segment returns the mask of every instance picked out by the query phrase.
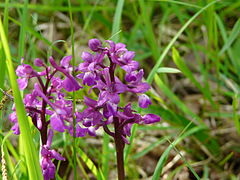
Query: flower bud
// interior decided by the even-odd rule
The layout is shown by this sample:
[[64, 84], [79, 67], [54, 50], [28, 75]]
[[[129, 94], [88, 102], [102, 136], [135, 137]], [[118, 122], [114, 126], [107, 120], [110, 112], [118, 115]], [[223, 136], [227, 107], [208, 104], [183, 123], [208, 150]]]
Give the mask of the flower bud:
[[158, 122], [162, 119], [160, 117], [154, 114], [147, 114], [143, 116], [144, 125], [145, 124], [151, 124], [157, 122]]
[[142, 108], [146, 108], [151, 104], [151, 100], [150, 99], [147, 95], [143, 94], [139, 96], [138, 102], [140, 107]]
[[91, 50], [95, 52], [97, 52], [102, 45], [101, 41], [97, 39], [91, 39], [90, 41], [89, 39], [88, 45]]
[[44, 66], [44, 62], [39, 58], [36, 58], [34, 61], [34, 65], [40, 67]]

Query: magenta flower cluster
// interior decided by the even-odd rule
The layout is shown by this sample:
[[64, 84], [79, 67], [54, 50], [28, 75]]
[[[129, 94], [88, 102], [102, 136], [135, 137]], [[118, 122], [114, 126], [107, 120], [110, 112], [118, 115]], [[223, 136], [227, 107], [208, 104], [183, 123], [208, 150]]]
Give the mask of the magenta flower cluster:
[[[41, 134], [41, 156], [42, 154], [41, 165], [43, 174], [45, 180], [54, 178], [55, 172], [55, 166], [52, 161], [53, 159], [64, 160], [62, 156], [50, 148], [53, 135], [53, 130], [60, 132], [68, 131], [73, 136], [73, 119], [76, 118], [76, 137], [82, 137], [88, 134], [91, 136], [96, 136], [96, 130], [103, 126], [104, 131], [114, 138], [128, 144], [129, 142], [127, 138], [131, 135], [131, 128], [134, 123], [139, 124], [149, 124], [161, 121], [160, 117], [153, 114], [142, 115], [133, 110], [130, 102], [124, 106], [120, 106], [120, 94], [132, 93], [138, 96], [138, 103], [140, 108], [147, 108], [151, 103], [149, 97], [144, 93], [150, 89], [149, 85], [143, 81], [143, 77], [144, 73], [143, 69], [139, 69], [139, 63], [133, 60], [135, 53], [126, 49], [126, 45], [119, 43], [116, 44], [112, 41], [107, 41], [103, 43], [97, 39], [91, 39], [88, 44], [93, 53], [85, 52], [82, 53], [83, 64], [82, 62], [75, 68], [70, 64], [72, 56], [66, 56], [60, 62], [59, 66], [52, 57], [49, 58], [50, 66], [48, 66], [39, 58], [33, 62], [41, 71], [37, 71], [27, 64], [20, 64], [16, 70], [16, 74], [19, 77], [18, 82], [20, 90], [24, 90], [28, 86], [31, 79], [35, 78], [32, 91], [24, 96], [24, 102], [26, 110], [32, 121]], [[73, 114], [73, 102], [66, 97], [67, 92], [77, 91], [83, 87], [79, 82], [80, 79], [83, 85], [91, 87], [89, 93], [92, 91], [97, 92], [98, 98], [92, 99], [88, 97], [84, 97], [84, 103], [86, 107], [81, 113], [77, 108]], [[12, 129], [15, 134], [20, 134], [15, 107], [13, 104], [13, 112], [9, 116], [10, 121], [14, 123]], [[124, 79], [121, 80], [118, 76], [118, 66], [124, 71]], [[109, 124], [113, 124], [115, 131], [110, 131]], [[76, 77], [71, 76], [74, 68]]]
[[[121, 43], [116, 44], [112, 41], [106, 41], [106, 47], [97, 39], [91, 39], [89, 42], [89, 47], [95, 54], [84, 52], [82, 54], [83, 63], [79, 64], [78, 69], [81, 73], [76, 77], [82, 79], [83, 85], [91, 86], [91, 89], [97, 89], [99, 92], [97, 101], [86, 97], [83, 99], [87, 107], [81, 114], [79, 121], [83, 122], [84, 125], [88, 127], [95, 127], [95, 130], [102, 126], [107, 133], [115, 138], [115, 133], [120, 134], [123, 141], [128, 144], [129, 143], [127, 136], [131, 136], [131, 128], [134, 123], [141, 124], [149, 124], [160, 121], [160, 117], [153, 114], [141, 115], [132, 109], [130, 102], [123, 107], [119, 106], [120, 100], [120, 94], [131, 93], [138, 94], [138, 103], [141, 108], [147, 108], [151, 103], [149, 97], [144, 93], [150, 89], [150, 87], [147, 83], [142, 81], [144, 73], [142, 68], [139, 71], [139, 63], [133, 60], [135, 53], [126, 49], [126, 45]], [[118, 66], [125, 71], [125, 77], [123, 82], [116, 75], [116, 71]], [[108, 127], [109, 124], [114, 124], [115, 132], [111, 132]]]

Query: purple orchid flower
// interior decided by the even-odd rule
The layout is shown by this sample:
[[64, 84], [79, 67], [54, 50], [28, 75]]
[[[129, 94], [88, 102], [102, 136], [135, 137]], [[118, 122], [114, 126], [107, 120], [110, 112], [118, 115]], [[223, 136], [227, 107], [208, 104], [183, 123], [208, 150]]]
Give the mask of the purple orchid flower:
[[[41, 164], [43, 175], [45, 180], [49, 180], [54, 178], [55, 174], [55, 166], [52, 161], [54, 159], [60, 160], [64, 160], [64, 158], [54, 150], [49, 149], [52, 141], [53, 130], [63, 132], [67, 130], [73, 135], [73, 116], [72, 112], [73, 108], [73, 104], [72, 101], [66, 99], [66, 93], [62, 90], [64, 89], [67, 91], [76, 91], [82, 88], [76, 80], [71, 74], [73, 69], [70, 63], [72, 56], [65, 56], [60, 62], [59, 66], [51, 56], [49, 61], [50, 61], [51, 66], [47, 66], [40, 58], [35, 59], [34, 64], [44, 70], [37, 72], [29, 65], [23, 64], [17, 67], [16, 74], [20, 77], [18, 80], [19, 86], [21, 90], [25, 89], [28, 84], [28, 80], [31, 78], [36, 78], [36, 82], [34, 85], [34, 90], [30, 93], [25, 95], [23, 100], [27, 113], [31, 118], [33, 123], [39, 131], [40, 133], [42, 145], [41, 148]], [[10, 121], [15, 124], [12, 128], [15, 134], [20, 134], [19, 130], [15, 106], [13, 104], [13, 112], [9, 116]], [[77, 135], [94, 134], [94, 128], [90, 127], [81, 129], [77, 127]], [[57, 71], [64, 75], [63, 79], [58, 77]], [[48, 131], [49, 127], [51, 130]]]
[[41, 157], [42, 155], [41, 161], [41, 165], [44, 178], [44, 180], [49, 180], [55, 178], [55, 174], [56, 168], [53, 162], [52, 163], [52, 159], [61, 160], [65, 160], [59, 153], [54, 150], [52, 150], [50, 149], [52, 141], [53, 133], [53, 132], [50, 128], [48, 134], [48, 139], [46, 144], [42, 146], [41, 151]]
[[[132, 51], [128, 51], [125, 44], [119, 43], [115, 43], [109, 40], [107, 42], [108, 46], [104, 47], [100, 40], [93, 39], [88, 42], [89, 48], [97, 54], [95, 55], [85, 51], [82, 55], [83, 63], [79, 64], [78, 69], [80, 72], [78, 76], [82, 80], [83, 84], [91, 87], [91, 89], [97, 89], [98, 95], [97, 101], [86, 97], [84, 102], [87, 107], [81, 114], [78, 121], [89, 130], [93, 130], [93, 135], [95, 135], [95, 131], [100, 127], [102, 127], [106, 133], [113, 137], [116, 145], [118, 164], [118, 168], [123, 179], [124, 175], [123, 158], [123, 151], [125, 144], [129, 144], [128, 137], [131, 136], [131, 129], [133, 124], [151, 124], [160, 121], [160, 117], [153, 114], [142, 115], [133, 110], [130, 103], [123, 107], [120, 106], [120, 94], [128, 93], [139, 94], [139, 108], [146, 108], [151, 104], [151, 100], [147, 95], [143, 94], [150, 89], [150, 85], [143, 81], [143, 77], [144, 73], [143, 69], [139, 70], [139, 63], [133, 60], [135, 53]], [[125, 71], [125, 82], [122, 82], [116, 75], [116, 70], [118, 66]], [[108, 128], [112, 123], [114, 127], [114, 133]], [[103, 61], [104, 57], [108, 57], [109, 63]], [[100, 57], [102, 58], [95, 58]]]

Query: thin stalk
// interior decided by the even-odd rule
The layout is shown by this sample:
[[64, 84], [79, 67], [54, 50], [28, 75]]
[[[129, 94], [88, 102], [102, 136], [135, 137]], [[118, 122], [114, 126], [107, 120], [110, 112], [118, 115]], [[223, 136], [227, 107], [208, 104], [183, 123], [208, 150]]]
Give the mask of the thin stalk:
[[120, 127], [119, 120], [118, 118], [114, 118], [115, 137], [114, 138], [116, 147], [117, 161], [118, 180], [124, 180], [125, 178], [124, 161], [124, 145], [125, 145], [123, 140], [121, 136], [121, 132], [122, 132]]
[[[73, 123], [73, 154], [74, 176], [74, 180], [77, 180], [77, 160], [76, 143], [76, 119], [75, 115], [76, 101], [76, 95], [74, 90], [73, 93], [73, 107], [72, 111]], [[73, 24], [72, 9], [70, 0], [68, 0], [69, 12], [71, 28], [70, 27], [71, 32], [71, 36], [72, 50], [72, 59], [73, 73], [73, 77], [75, 77], [75, 60], [74, 43], [74, 29]]]

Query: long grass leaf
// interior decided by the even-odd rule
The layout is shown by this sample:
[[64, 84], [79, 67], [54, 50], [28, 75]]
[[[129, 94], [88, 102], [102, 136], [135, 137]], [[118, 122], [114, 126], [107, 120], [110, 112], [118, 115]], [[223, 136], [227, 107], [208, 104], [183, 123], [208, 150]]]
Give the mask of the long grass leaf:
[[[188, 131], [184, 133], [180, 136], [171, 144], [170, 145], [164, 152], [161, 156], [154, 171], [154, 173], [152, 179], [153, 180], [159, 180], [160, 176], [161, 176], [162, 170], [168, 158], [168, 156], [170, 152], [174, 147], [175, 146], [184, 139], [189, 136], [196, 133], [197, 132], [205, 128], [201, 126], [199, 126], [194, 128], [193, 128]], [[190, 125], [191, 124], [187, 125], [183, 131], [183, 132], [186, 131], [186, 130]]]
[[141, 19], [143, 23], [143, 29], [142, 27], [144, 34], [145, 38], [147, 41], [151, 49], [152, 54], [154, 58], [154, 60], [157, 60], [160, 53], [160, 52], [156, 39], [152, 25], [151, 19], [150, 18], [151, 16], [149, 11], [151, 11], [148, 9], [152, 8], [148, 2], [144, 3], [146, 2], [144, 0], [140, 0], [137, 2], [139, 2], [141, 13]]
[[114, 35], [115, 33], [116, 35], [112, 37], [112, 40], [116, 42], [119, 40], [119, 35], [120, 34], [116, 34], [120, 29], [121, 21], [122, 11], [124, 4], [124, 0], [118, 0], [117, 6], [116, 9], [113, 20], [112, 35]]
[[208, 8], [220, 0], [215, 0], [217, 1], [214, 1], [210, 3], [197, 12], [194, 16], [191, 17], [177, 33], [173, 38], [166, 48], [165, 48], [163, 52], [159, 58], [157, 62], [154, 66], [150, 73], [149, 74], [147, 80], [147, 82], [151, 84], [153, 80], [154, 76], [157, 72], [157, 71], [161, 64], [163, 60], [167, 54], [170, 49], [179, 37], [184, 31], [196, 18], [197, 17]]
[[78, 152], [80, 156], [83, 161], [91, 171], [98, 180], [103, 180], [105, 179], [101, 170], [97, 168], [93, 162], [87, 155], [88, 154], [83, 153], [85, 152], [81, 150], [83, 149], [77, 148]]
[[[54, 12], [59, 11], [64, 12], [68, 12], [69, 10], [70, 9], [66, 6], [62, 6], [56, 5], [58, 6], [53, 6], [38, 4], [28, 4], [28, 9], [45, 12], [47, 11]], [[93, 6], [87, 6], [81, 7], [77, 6], [73, 6], [72, 8], [72, 12], [87, 11], [91, 10]], [[103, 6], [97, 6], [95, 9], [95, 11], [103, 11], [101, 10], [108, 11], [113, 11], [114, 9], [113, 7]], [[9, 3], [8, 6], [10, 8], [24, 8], [24, 4], [20, 3]], [[5, 8], [7, 6], [6, 3], [0, 3], [0, 7], [3, 8]]]
[[21, 15], [21, 21], [22, 25], [20, 30], [19, 39], [18, 55], [18, 60], [19, 60], [24, 57], [25, 44], [26, 30], [27, 22], [28, 18], [27, 13], [28, 15], [28, 0], [24, 0], [24, 6], [23, 11]]
[[[28, 32], [32, 34], [32, 35], [38, 39], [43, 41], [46, 45], [51, 46], [51, 48], [52, 48], [60, 54], [63, 55], [65, 54], [58, 48], [51, 43], [53, 42], [51, 42], [45, 38], [39, 33], [34, 30], [34, 29], [29, 26], [26, 27], [26, 28]], [[16, 24], [20, 26], [22, 26], [21, 22], [18, 21], [11, 17], [9, 17], [9, 21], [10, 20]]]
[[10, 83], [13, 91], [14, 101], [15, 103], [18, 120], [19, 125], [21, 134], [24, 139], [23, 143], [24, 145], [24, 152], [27, 164], [29, 176], [31, 180], [33, 180], [37, 179], [41, 180], [43, 179], [41, 170], [38, 158], [38, 155], [35, 148], [31, 134], [29, 123], [27, 118], [26, 113], [22, 99], [18, 86], [16, 79], [16, 75], [13, 66], [11, 58], [10, 50], [8, 44], [8, 42], [5, 35], [4, 29], [1, 18], [0, 21], [0, 35], [4, 50], [6, 58], [6, 61], [8, 72]]
[[[14, 165], [11, 159], [7, 148], [6, 141], [11, 134], [12, 136], [12, 131], [11, 131], [3, 138], [1, 147], [2, 153], [2, 159], [3, 157], [6, 161], [7, 163], [8, 168], [9, 166], [10, 173], [9, 173], [12, 177], [12, 179], [17, 180], [17, 178], [15, 174], [14, 173]], [[3, 155], [4, 153], [4, 157]]]
[[[76, 107], [76, 94], [74, 90], [72, 94], [73, 98], [73, 106], [72, 110], [73, 122], [73, 160], [74, 180], [78, 179], [77, 178], [77, 161], [76, 144], [76, 119], [75, 115]], [[70, 18], [70, 22], [71, 28], [70, 26], [71, 36], [72, 54], [72, 59], [73, 73], [73, 77], [75, 77], [75, 56], [74, 39], [74, 33], [73, 20], [72, 9], [70, 0], [68, 0], [69, 14]]]
[[158, 77], [156, 74], [155, 79], [156, 82], [159, 87], [170, 100], [175, 103], [177, 107], [183, 111], [185, 113], [189, 115], [194, 119], [192, 120], [197, 120], [198, 122], [199, 123], [203, 125], [204, 124], [201, 118], [191, 111], [177, 96], [169, 89], [159, 77], [159, 75]]
[[221, 56], [232, 44], [236, 39], [238, 36], [240, 32], [240, 18], [239, 18], [236, 23], [235, 23], [233, 28], [230, 34], [228, 39], [227, 40], [219, 53], [219, 56]]
[[184, 61], [180, 56], [178, 51], [173, 46], [172, 51], [172, 56], [174, 61], [177, 66], [187, 78], [189, 78], [192, 82], [205, 96], [211, 103], [213, 105], [215, 105], [212, 99], [212, 97], [210, 93], [210, 91], [206, 90], [201, 85], [196, 79], [193, 74]]
[[173, 0], [152, 0], [150, 1], [164, 2], [168, 3], [172, 3], [185, 6], [190, 7], [198, 8], [199, 9], [203, 7], [193, 4], [189, 4], [191, 3], [184, 2]]

